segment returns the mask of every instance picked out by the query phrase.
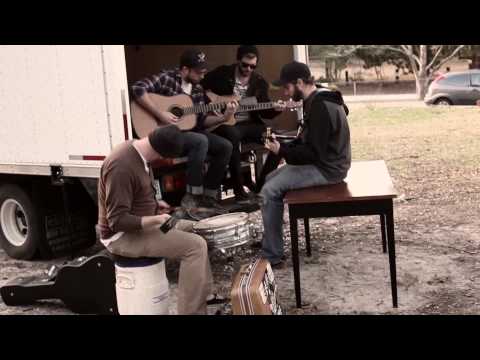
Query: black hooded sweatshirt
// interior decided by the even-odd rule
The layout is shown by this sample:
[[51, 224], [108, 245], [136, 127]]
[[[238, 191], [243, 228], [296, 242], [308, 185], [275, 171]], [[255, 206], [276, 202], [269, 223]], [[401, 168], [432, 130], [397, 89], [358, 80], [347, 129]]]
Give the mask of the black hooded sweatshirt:
[[282, 144], [279, 153], [289, 165], [306, 165], [311, 164], [316, 166], [329, 182], [336, 183], [344, 180], [351, 166], [351, 149], [349, 125], [347, 120], [348, 110], [339, 91], [333, 91], [322, 88], [311, 94], [304, 102], [304, 122], [302, 131], [298, 139], [290, 144]]

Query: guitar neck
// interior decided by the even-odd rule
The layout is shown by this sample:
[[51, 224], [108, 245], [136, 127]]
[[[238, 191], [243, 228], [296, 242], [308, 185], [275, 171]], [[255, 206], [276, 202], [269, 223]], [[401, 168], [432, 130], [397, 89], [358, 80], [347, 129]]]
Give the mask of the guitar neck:
[[[196, 114], [203, 114], [214, 111], [221, 111], [227, 107], [227, 103], [224, 102], [220, 103], [216, 103], [200, 105], [197, 105], [190, 107], [183, 108], [184, 113], [185, 115]], [[249, 105], [240, 105], [237, 112], [245, 112], [271, 109], [275, 107], [275, 102], [267, 102], [265, 103], [260, 103]]]
[[226, 108], [227, 104], [225, 103], [213, 103], [209, 104], [197, 105], [191, 107], [187, 107], [183, 108], [183, 111], [184, 115], [199, 114], [205, 114], [214, 111], [220, 111]]
[[262, 110], [272, 109], [275, 107], [275, 103], [273, 102], [268, 102], [264, 103], [260, 103], [249, 105], [240, 105], [238, 111], [239, 112], [244, 112]]

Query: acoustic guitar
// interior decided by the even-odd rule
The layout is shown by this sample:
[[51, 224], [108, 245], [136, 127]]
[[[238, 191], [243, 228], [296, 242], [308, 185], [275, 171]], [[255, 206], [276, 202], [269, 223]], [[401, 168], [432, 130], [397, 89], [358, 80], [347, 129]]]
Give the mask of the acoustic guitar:
[[[149, 94], [150, 98], [154, 105], [159, 111], [166, 112], [170, 112], [179, 118], [176, 124], [182, 131], [187, 131], [191, 130], [196, 126], [198, 114], [206, 114], [210, 112], [220, 112], [225, 109], [228, 103], [234, 100], [238, 100], [238, 97], [224, 97], [218, 96], [212, 93], [206, 93], [212, 102], [208, 104], [200, 105], [194, 105], [190, 96], [184, 94], [170, 97], [167, 97], [155, 94]], [[149, 112], [135, 101], [131, 103], [131, 109], [132, 123], [136, 133], [141, 138], [145, 137], [158, 127], [166, 126], [166, 124], [160, 122]], [[261, 103], [257, 103], [255, 98], [245, 98], [240, 101], [240, 105], [237, 112], [245, 112], [270, 109], [274, 108], [276, 102]], [[212, 131], [220, 125], [236, 125], [234, 114], [223, 122], [207, 130]], [[287, 108], [294, 109], [302, 106], [302, 102], [287, 102]]]
[[[269, 102], [259, 103], [255, 97], [247, 97], [239, 101], [239, 105], [238, 109], [236, 113], [247, 112], [262, 110], [273, 109], [278, 102]], [[226, 121], [209, 128], [207, 130], [211, 132], [220, 126], [224, 125], [235, 126], [237, 121], [234, 113], [233, 115], [227, 118]], [[216, 95], [211, 93], [207, 93], [213, 104], [214, 103], [230, 102], [233, 100], [238, 100], [234, 97], [215, 97]], [[284, 103], [287, 109], [292, 111], [303, 106], [303, 101], [296, 102], [292, 101], [281, 101], [279, 102]]]

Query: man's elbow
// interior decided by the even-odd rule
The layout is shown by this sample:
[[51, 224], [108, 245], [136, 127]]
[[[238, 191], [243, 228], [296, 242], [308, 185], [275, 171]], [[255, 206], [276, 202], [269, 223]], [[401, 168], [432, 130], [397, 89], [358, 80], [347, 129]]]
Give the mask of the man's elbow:
[[120, 227], [120, 218], [118, 217], [110, 217], [112, 218], [107, 218], [108, 227], [114, 232], [118, 232], [122, 230], [118, 228]]
[[145, 99], [147, 92], [143, 87], [139, 87], [133, 86], [131, 89], [132, 98], [136, 101], [139, 102], [143, 101]]

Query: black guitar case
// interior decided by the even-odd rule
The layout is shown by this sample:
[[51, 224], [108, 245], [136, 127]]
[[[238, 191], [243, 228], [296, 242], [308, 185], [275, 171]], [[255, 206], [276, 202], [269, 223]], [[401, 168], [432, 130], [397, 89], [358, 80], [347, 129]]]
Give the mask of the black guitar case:
[[32, 277], [19, 277], [10, 281], [0, 289], [0, 295], [7, 306], [31, 305], [37, 300], [52, 299], [60, 299], [72, 311], [79, 314], [103, 314], [118, 315], [115, 287], [115, 270], [114, 263], [110, 255], [105, 251], [90, 257], [81, 257], [58, 267], [52, 267], [47, 275]]

